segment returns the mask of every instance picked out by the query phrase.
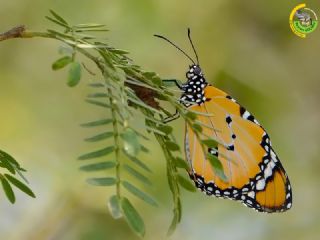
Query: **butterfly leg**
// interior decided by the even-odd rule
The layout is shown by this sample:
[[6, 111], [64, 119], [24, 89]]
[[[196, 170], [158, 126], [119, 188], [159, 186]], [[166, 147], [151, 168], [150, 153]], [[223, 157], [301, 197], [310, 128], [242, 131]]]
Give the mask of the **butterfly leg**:
[[167, 123], [177, 119], [180, 117], [180, 114], [177, 109], [176, 112], [172, 115], [168, 117], [167, 117], [164, 119], [163, 120], [164, 123]]
[[174, 83], [179, 89], [183, 89], [183, 86], [178, 80], [174, 79], [163, 79], [162, 82], [167, 83]]
[[[178, 80], [174, 79], [163, 79], [162, 82], [167, 83], [174, 83], [179, 89], [183, 90], [184, 87]], [[176, 108], [176, 112], [173, 115], [169, 116], [164, 119], [163, 120], [164, 123], [167, 123], [177, 119], [180, 117], [180, 114]]]

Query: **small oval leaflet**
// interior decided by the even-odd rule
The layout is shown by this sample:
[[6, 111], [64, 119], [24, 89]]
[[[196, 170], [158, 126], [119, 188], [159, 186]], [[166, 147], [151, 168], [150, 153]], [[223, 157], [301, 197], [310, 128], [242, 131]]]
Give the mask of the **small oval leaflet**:
[[172, 151], [176, 151], [180, 150], [180, 149], [179, 145], [172, 141], [166, 141], [165, 143], [167, 148]]
[[88, 172], [90, 172], [102, 170], [113, 168], [116, 166], [116, 163], [111, 161], [106, 161], [108, 162], [103, 162], [90, 164], [86, 165], [80, 167], [80, 170]]
[[192, 192], [196, 192], [196, 188], [193, 183], [190, 183], [192, 182], [188, 180], [179, 174], [178, 175], [178, 181], [181, 186], [185, 189]]
[[15, 196], [13, 191], [12, 188], [7, 180], [1, 175], [0, 174], [0, 178], [3, 189], [8, 199], [11, 203], [14, 203], [15, 201]]
[[55, 61], [52, 65], [52, 69], [54, 70], [58, 70], [63, 68], [68, 65], [68, 64], [72, 62], [72, 58], [69, 56], [65, 56]]
[[134, 232], [141, 237], [143, 237], [145, 234], [145, 226], [143, 221], [141, 217], [137, 211], [130, 202], [127, 198], [123, 197], [121, 200], [121, 208], [127, 222]]
[[78, 156], [78, 160], [85, 160], [90, 159], [97, 158], [108, 155], [109, 154], [113, 152], [114, 150], [114, 146], [111, 146], [107, 147], [103, 149], [92, 152], [82, 155], [79, 158]]
[[106, 177], [102, 178], [91, 178], [87, 179], [87, 183], [92, 184], [90, 185], [101, 186], [111, 186], [116, 184], [116, 179], [114, 178], [109, 177]]
[[223, 167], [220, 161], [217, 157], [210, 154], [209, 155], [208, 153], [207, 158], [212, 167], [214, 171], [220, 179], [226, 182], [228, 182], [228, 180], [225, 174], [224, 173]]
[[120, 199], [115, 195], [113, 195], [109, 200], [107, 206], [108, 204], [108, 208], [111, 214], [114, 219], [118, 219], [122, 217], [122, 215], [120, 207]]
[[131, 156], [136, 156], [139, 152], [141, 148], [137, 135], [132, 129], [128, 128], [121, 134], [121, 136], [124, 142], [124, 148], [125, 152]]
[[81, 66], [79, 62], [72, 62], [70, 66], [68, 80], [67, 82], [68, 86], [72, 87], [76, 86], [79, 82], [81, 78]]
[[127, 190], [140, 199], [153, 206], [157, 207], [158, 205], [155, 200], [145, 193], [133, 185], [126, 181], [122, 181], [122, 184]]
[[35, 198], [35, 195], [29, 187], [28, 187], [23, 183], [14, 177], [8, 174], [4, 174], [5, 178], [16, 187], [18, 188], [25, 193], [30, 196], [34, 198]]

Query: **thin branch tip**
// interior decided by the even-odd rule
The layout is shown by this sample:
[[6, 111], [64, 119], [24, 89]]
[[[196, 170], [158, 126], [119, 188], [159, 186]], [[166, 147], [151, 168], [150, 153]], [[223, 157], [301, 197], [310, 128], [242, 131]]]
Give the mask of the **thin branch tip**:
[[0, 34], [0, 41], [2, 41], [13, 38], [18, 38], [22, 37], [24, 33], [26, 30], [25, 26], [23, 25], [19, 25], [15, 27], [14, 27], [11, 29], [5, 32]]

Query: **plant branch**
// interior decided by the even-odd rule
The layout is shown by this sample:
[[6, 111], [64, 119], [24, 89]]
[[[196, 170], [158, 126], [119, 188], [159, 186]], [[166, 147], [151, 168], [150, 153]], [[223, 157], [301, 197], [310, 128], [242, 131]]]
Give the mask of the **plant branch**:
[[[106, 186], [116, 185], [116, 199], [111, 198], [110, 205], [116, 217], [124, 216], [134, 231], [140, 235], [144, 235], [144, 223], [130, 202], [120, 190], [122, 186], [127, 190], [146, 202], [155, 205], [154, 201], [146, 194], [130, 183], [122, 180], [121, 170], [126, 168], [133, 176], [146, 183], [148, 179], [142, 174], [128, 165], [120, 156], [121, 150], [125, 152], [130, 160], [144, 169], [149, 169], [136, 156], [143, 146], [137, 139], [143, 135], [137, 126], [129, 126], [129, 116], [132, 120], [133, 107], [142, 113], [145, 123], [142, 130], [154, 133], [156, 138], [164, 153], [167, 163], [167, 177], [173, 200], [173, 208], [174, 216], [169, 230], [171, 234], [181, 219], [181, 204], [179, 178], [177, 159], [174, 152], [181, 150], [173, 137], [172, 128], [161, 120], [168, 115], [168, 111], [160, 107], [158, 99], [165, 101], [178, 111], [195, 134], [201, 144], [204, 153], [207, 146], [203, 145], [201, 136], [202, 132], [200, 125], [196, 123], [197, 113], [190, 111], [179, 102], [173, 92], [164, 86], [162, 81], [156, 73], [143, 71], [139, 66], [133, 64], [131, 59], [126, 56], [128, 52], [111, 47], [107, 44], [99, 42], [96, 38], [85, 34], [89, 32], [98, 31], [107, 31], [102, 24], [82, 24], [71, 26], [61, 17], [51, 10], [52, 16], [46, 18], [62, 27], [64, 31], [49, 30], [45, 32], [37, 32], [27, 31], [24, 25], [20, 25], [0, 34], [0, 41], [18, 38], [33, 38], [37, 37], [57, 40], [69, 46], [72, 50], [72, 56], [65, 56], [57, 60], [53, 65], [54, 71], [70, 64], [71, 80], [68, 79], [68, 86], [74, 86], [80, 81], [81, 65], [75, 59], [75, 53], [79, 52], [95, 63], [105, 81], [91, 84], [92, 87], [103, 89], [106, 92], [97, 92], [91, 95], [97, 97], [93, 99], [87, 99], [87, 102], [111, 111], [111, 119], [98, 120], [85, 125], [92, 127], [112, 123], [112, 133], [107, 132], [97, 135], [90, 140], [101, 140], [113, 135], [113, 145], [100, 150], [82, 155], [79, 159], [84, 160], [105, 156], [111, 152], [115, 154], [116, 162], [103, 162], [86, 165], [82, 169], [92, 171], [115, 167], [115, 177], [96, 178], [89, 180], [93, 185]], [[103, 101], [99, 101], [98, 97], [104, 97]], [[122, 146], [121, 143], [127, 144], [127, 148]], [[110, 103], [105, 103], [106, 98]]]

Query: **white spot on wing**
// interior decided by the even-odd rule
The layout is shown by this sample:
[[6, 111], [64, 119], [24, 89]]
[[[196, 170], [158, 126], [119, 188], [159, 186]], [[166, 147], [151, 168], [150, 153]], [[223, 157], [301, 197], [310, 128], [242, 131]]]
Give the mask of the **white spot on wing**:
[[264, 171], [264, 178], [266, 179], [272, 175], [272, 169], [270, 165], [268, 165], [266, 169]]
[[252, 198], [256, 197], [255, 196], [255, 193], [252, 191], [248, 193], [248, 196]]
[[259, 190], [263, 190], [265, 186], [265, 181], [266, 180], [262, 179], [258, 181], [257, 181], [256, 185], [256, 189]]
[[250, 115], [251, 114], [247, 111], [245, 111], [242, 116], [243, 118], [247, 119]]

